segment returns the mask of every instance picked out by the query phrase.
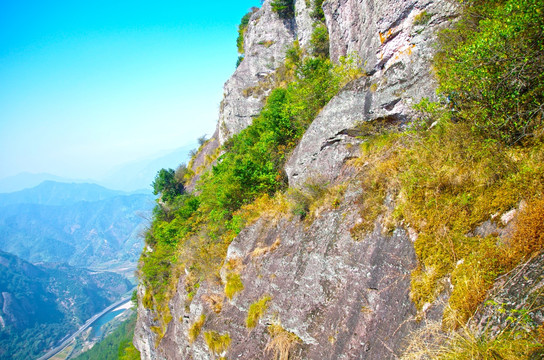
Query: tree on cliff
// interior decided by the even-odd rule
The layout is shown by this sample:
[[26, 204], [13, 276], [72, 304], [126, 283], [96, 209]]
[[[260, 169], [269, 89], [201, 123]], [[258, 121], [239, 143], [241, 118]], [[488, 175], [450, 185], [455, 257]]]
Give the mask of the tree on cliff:
[[289, 19], [294, 17], [294, 1], [292, 0], [275, 0], [271, 2], [272, 10], [278, 14], [281, 19]]
[[161, 169], [157, 174], [152, 184], [155, 196], [160, 194], [162, 199], [166, 201], [171, 201], [178, 195], [184, 193], [185, 189], [183, 184], [177, 181], [175, 171], [172, 169]]

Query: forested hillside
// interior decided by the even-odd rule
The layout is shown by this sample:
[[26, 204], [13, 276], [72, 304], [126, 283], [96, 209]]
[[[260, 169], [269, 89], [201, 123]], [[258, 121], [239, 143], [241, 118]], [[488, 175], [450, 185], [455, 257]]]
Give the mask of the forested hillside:
[[85, 321], [111, 304], [131, 289], [132, 285], [121, 275], [104, 272], [100, 273], [59, 264], [51, 264], [33, 265], [10, 254], [0, 251], [0, 359], [23, 359], [40, 357], [43, 351], [52, 347], [61, 339], [78, 329]]

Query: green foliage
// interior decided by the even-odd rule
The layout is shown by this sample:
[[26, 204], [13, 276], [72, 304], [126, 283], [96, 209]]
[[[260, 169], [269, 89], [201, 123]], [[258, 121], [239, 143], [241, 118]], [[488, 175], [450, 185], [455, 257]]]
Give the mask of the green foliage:
[[239, 55], [240, 54], [244, 54], [245, 50], [244, 49], [244, 36], [248, 26], [251, 16], [259, 9], [255, 7], [254, 7], [249, 10], [250, 11], [243, 16], [240, 23], [238, 27], [238, 36], [236, 42]]
[[137, 314], [133, 312], [133, 315], [126, 321], [122, 323], [109, 335], [99, 342], [89, 350], [76, 357], [75, 360], [135, 360], [140, 359], [140, 355], [138, 351], [132, 344], [132, 339], [134, 335], [134, 331], [136, 322]]
[[254, 328], [257, 324], [258, 320], [262, 317], [268, 308], [268, 304], [271, 299], [272, 298], [266, 295], [257, 301], [251, 304], [248, 310], [248, 314], [246, 320], [246, 328]]
[[533, 135], [542, 125], [544, 110], [544, 0], [510, 0], [506, 1], [478, 1], [467, 6], [464, 16], [452, 29], [443, 33], [440, 39], [441, 50], [435, 60], [440, 86], [439, 90], [448, 100], [457, 117], [471, 124], [474, 130], [489, 138], [499, 140], [507, 144], [514, 144], [525, 137]]
[[230, 345], [231, 341], [230, 334], [226, 333], [222, 335], [214, 331], [204, 332], [205, 341], [210, 351], [217, 355], [219, 355], [226, 351]]
[[290, 19], [294, 17], [294, 0], [273, 0], [271, 4], [272, 8], [273, 11], [277, 13], [281, 20], [282, 19]]
[[329, 37], [328, 30], [325, 24], [321, 23], [317, 23], [314, 27], [311, 37], [310, 41], [311, 49], [312, 54], [319, 57], [328, 58], [329, 54]]
[[245, 57], [241, 55], [241, 57], [240, 55], [237, 59], [236, 65], [236, 68], [241, 64], [244, 58]]
[[322, 7], [324, 0], [314, 0], [313, 3], [313, 9], [310, 15], [314, 20], [317, 20], [323, 22], [325, 21], [325, 18], [324, 13]]
[[184, 186], [176, 180], [176, 175], [174, 169], [161, 169], [157, 174], [152, 184], [154, 195], [161, 194], [162, 201], [171, 201], [178, 195], [182, 194], [184, 191]]

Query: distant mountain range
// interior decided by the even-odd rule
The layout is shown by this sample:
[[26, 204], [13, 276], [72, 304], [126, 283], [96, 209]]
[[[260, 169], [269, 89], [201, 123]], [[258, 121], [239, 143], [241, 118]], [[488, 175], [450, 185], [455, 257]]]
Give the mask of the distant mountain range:
[[163, 168], [176, 168], [182, 163], [187, 163], [190, 158], [189, 154], [192, 149], [198, 148], [198, 144], [191, 144], [155, 158], [148, 159], [122, 165], [115, 168], [98, 183], [109, 188], [130, 191], [145, 189], [152, 192], [151, 185], [158, 171]]
[[38, 357], [42, 351], [52, 346], [62, 338], [79, 327], [88, 319], [105, 308], [131, 289], [132, 285], [122, 276], [114, 273], [98, 272], [72, 267], [62, 264], [53, 264], [47, 263], [34, 265], [10, 254], [0, 251], [0, 359], [25, 359]]
[[35, 187], [10, 193], [0, 193], [0, 206], [5, 206], [15, 204], [63, 205], [70, 205], [82, 201], [90, 202], [104, 200], [118, 196], [126, 196], [132, 194], [123, 191], [111, 190], [95, 184], [85, 183], [66, 183], [51, 181], [45, 181]]
[[101, 185], [110, 189], [114, 189], [128, 192], [139, 191], [144, 191], [151, 192], [151, 185], [158, 171], [162, 168], [175, 168], [182, 163], [186, 163], [190, 158], [189, 152], [199, 146], [195, 143], [184, 146], [173, 151], [157, 155], [150, 158], [132, 162], [118, 166], [109, 171], [102, 179], [87, 179], [83, 180], [66, 178], [46, 173], [33, 174], [27, 172], [0, 179], [0, 193], [10, 193], [34, 187], [46, 181], [51, 181], [59, 183], [93, 183]]
[[14, 192], [25, 189], [34, 187], [45, 181], [51, 181], [68, 183], [79, 182], [90, 182], [86, 181], [66, 178], [47, 173], [39, 173], [37, 174], [25, 172], [16, 175], [0, 179], [0, 193], [9, 193]]
[[151, 210], [154, 205], [154, 197], [150, 194], [131, 194], [107, 189], [95, 184], [73, 183], [69, 184], [47, 181], [33, 188], [7, 194], [0, 194], [0, 250], [14, 254], [30, 262], [65, 262], [73, 266], [92, 267], [100, 266], [106, 263], [136, 263], [143, 245], [140, 234], [146, 225]]

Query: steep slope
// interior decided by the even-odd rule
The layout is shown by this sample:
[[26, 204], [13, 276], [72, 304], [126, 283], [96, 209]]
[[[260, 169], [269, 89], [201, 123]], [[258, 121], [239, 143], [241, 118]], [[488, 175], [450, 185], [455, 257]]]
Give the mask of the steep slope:
[[[467, 47], [476, 60], [471, 65], [476, 73], [486, 66], [498, 71], [486, 43], [476, 35], [495, 21], [500, 31], [490, 31], [499, 41], [511, 41], [501, 26], [513, 14], [520, 17], [508, 24], [514, 33], [527, 26], [527, 45], [542, 49], [542, 20], [536, 18], [543, 2], [536, 0], [528, 4], [475, 2], [463, 11], [455, 1], [292, 1], [265, 1], [262, 9], [252, 15], [246, 37], [257, 27], [267, 28], [259, 14], [268, 13], [272, 35], [280, 21], [293, 27], [285, 41], [293, 36], [307, 48], [292, 44], [273, 76], [279, 89], [269, 90], [270, 82], [261, 81], [262, 111], [252, 122], [221, 118], [218, 138], [205, 145], [194, 160], [201, 169], [189, 188], [198, 190], [159, 207], [141, 259], [138, 318], [134, 340], [144, 359], [215, 358], [380, 359], [471, 358], [476, 347], [483, 358], [494, 353], [512, 360], [542, 355], [541, 272], [543, 201], [542, 92], [528, 99], [531, 107], [525, 129], [539, 129], [517, 148], [479, 130], [470, 111], [482, 105], [481, 97], [460, 113], [472, 90], [447, 78], [448, 67], [437, 80], [431, 70], [439, 32], [461, 18], [459, 26], [447, 34]], [[505, 83], [512, 98], [535, 89], [519, 89], [510, 75], [519, 66], [515, 63], [506, 75], [482, 93], [500, 99]], [[352, 74], [348, 83], [317, 104], [313, 100], [332, 88], [330, 74]], [[322, 43], [321, 20], [328, 26], [330, 58], [341, 66], [327, 68], [324, 53], [315, 51]], [[442, 61], [459, 64], [465, 53], [447, 50], [447, 36], [442, 37]], [[472, 86], [488, 83], [490, 78], [479, 74]], [[488, 293], [496, 308], [486, 310], [483, 303]], [[316, 19], [316, 5], [323, 5], [324, 20]], [[541, 56], [532, 65], [537, 75], [542, 68]], [[326, 86], [302, 87], [315, 79]], [[495, 102], [482, 112], [500, 111]], [[468, 345], [467, 352], [457, 346], [455, 338]], [[441, 80], [442, 102], [435, 93]], [[239, 97], [233, 108], [242, 107], [245, 101]], [[520, 292], [521, 274], [528, 289]], [[253, 93], [256, 85], [249, 85], [244, 92]], [[226, 94], [223, 107], [233, 100]], [[495, 332], [488, 338], [487, 325]], [[296, 15], [282, 19], [282, 13]], [[523, 36], [511, 36], [522, 43]], [[349, 66], [358, 63], [359, 72]]]

